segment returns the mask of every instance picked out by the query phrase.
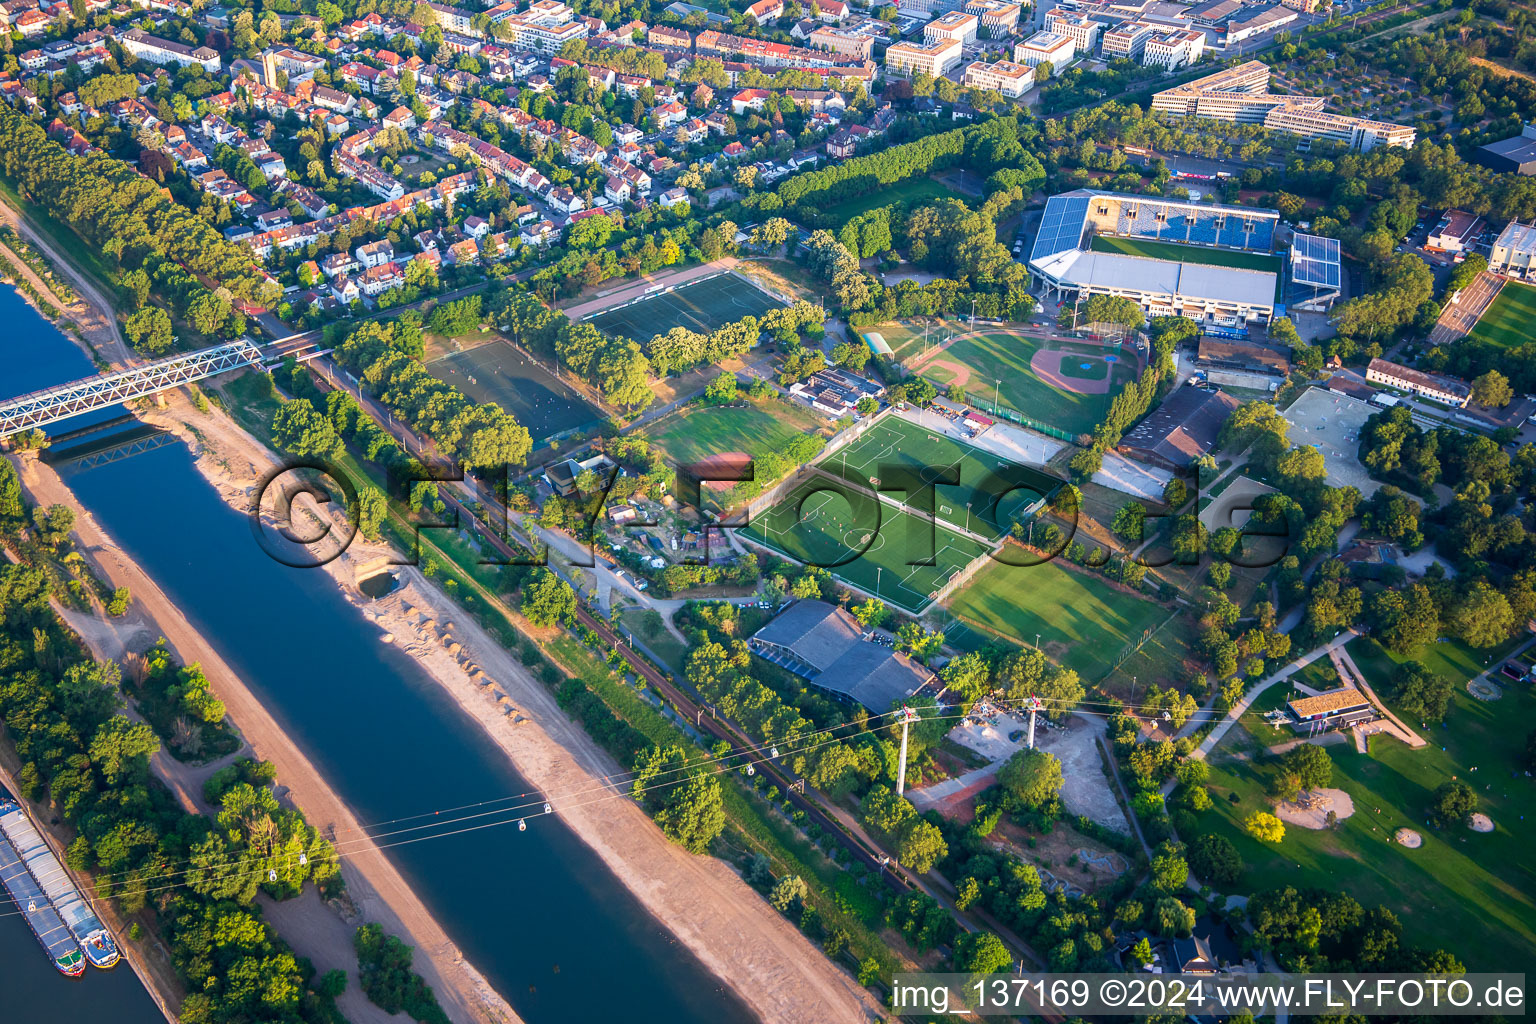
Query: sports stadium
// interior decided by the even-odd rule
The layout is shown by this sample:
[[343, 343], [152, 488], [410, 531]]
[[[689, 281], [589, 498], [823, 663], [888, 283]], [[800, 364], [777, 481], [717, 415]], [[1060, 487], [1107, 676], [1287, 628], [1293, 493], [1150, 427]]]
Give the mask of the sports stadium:
[[1184, 200], [1079, 189], [1049, 198], [1027, 265], [1032, 277], [1059, 296], [1080, 297], [1103, 294], [1133, 299], [1152, 316], [1179, 315], [1218, 327], [1240, 327], [1251, 322], [1267, 323], [1282, 312], [1282, 259], [1273, 253], [1279, 222], [1279, 212], [1248, 207], [1201, 204]]

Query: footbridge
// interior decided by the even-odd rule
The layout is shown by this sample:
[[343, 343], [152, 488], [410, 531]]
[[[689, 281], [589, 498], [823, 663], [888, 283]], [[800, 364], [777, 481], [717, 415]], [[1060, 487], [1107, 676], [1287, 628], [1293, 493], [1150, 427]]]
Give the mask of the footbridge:
[[93, 410], [120, 404], [232, 370], [261, 365], [274, 360], [277, 356], [248, 338], [241, 339], [190, 353], [168, 357], [132, 367], [78, 380], [8, 400], [0, 400], [0, 440], [21, 431], [42, 427]]

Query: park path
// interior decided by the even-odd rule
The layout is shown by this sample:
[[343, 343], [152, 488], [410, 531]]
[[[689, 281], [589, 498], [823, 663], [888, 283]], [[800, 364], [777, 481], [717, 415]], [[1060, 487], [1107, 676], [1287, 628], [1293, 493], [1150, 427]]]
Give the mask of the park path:
[[1427, 746], [1427, 741], [1409, 728], [1394, 713], [1390, 711], [1373, 690], [1347, 650], [1341, 647], [1330, 652], [1330, 656], [1343, 677], [1359, 688], [1388, 721], [1399, 731], [1399, 737], [1414, 748]]
[[[1286, 681], [1295, 673], [1331, 651], [1342, 647], [1360, 634], [1352, 629], [1340, 634], [1332, 640], [1292, 661], [1248, 690], [1190, 755], [1195, 758], [1205, 759], [1230, 729], [1263, 693], [1276, 684]], [[1176, 780], [1170, 780], [1161, 788], [1164, 796], [1169, 795], [1176, 784]]]

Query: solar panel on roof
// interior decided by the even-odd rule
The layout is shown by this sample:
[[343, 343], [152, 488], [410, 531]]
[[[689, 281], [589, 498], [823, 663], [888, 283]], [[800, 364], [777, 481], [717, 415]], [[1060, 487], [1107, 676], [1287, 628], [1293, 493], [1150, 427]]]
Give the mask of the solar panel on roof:
[[1293, 238], [1291, 246], [1292, 266], [1292, 280], [1297, 284], [1315, 287], [1337, 289], [1341, 286], [1342, 274], [1339, 240], [1332, 238], [1298, 233]]
[[1039, 231], [1030, 255], [1032, 260], [1076, 247], [1080, 241], [1090, 200], [1088, 196], [1054, 197], [1048, 201], [1046, 209], [1043, 214]]

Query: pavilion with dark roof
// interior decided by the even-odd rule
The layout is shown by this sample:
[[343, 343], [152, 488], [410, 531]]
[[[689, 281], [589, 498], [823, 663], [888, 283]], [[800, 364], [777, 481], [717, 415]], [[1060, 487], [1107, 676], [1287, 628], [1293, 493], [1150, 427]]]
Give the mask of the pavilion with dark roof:
[[839, 607], [823, 601], [802, 599], [777, 616], [749, 639], [751, 652], [795, 674], [840, 700], [859, 703], [875, 714], [885, 714], [897, 703], [916, 695], [927, 685], [932, 673], [885, 646], [864, 639], [864, 631], [853, 616]]

